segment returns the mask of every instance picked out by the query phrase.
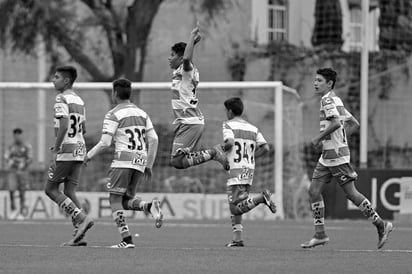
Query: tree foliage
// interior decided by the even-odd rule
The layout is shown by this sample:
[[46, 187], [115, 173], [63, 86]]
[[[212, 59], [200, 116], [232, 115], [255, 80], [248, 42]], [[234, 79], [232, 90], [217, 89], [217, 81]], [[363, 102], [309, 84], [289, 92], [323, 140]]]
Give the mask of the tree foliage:
[[[37, 40], [40, 34], [46, 42], [47, 51], [51, 56], [52, 62], [56, 63], [60, 62], [58, 51], [59, 46], [64, 48], [72, 60], [84, 68], [89, 74], [92, 81], [111, 81], [121, 76], [126, 77], [134, 81], [142, 81], [147, 52], [148, 39], [155, 16], [164, 0], [135, 0], [131, 1], [121, 0], [40, 0], [2, 0], [0, 4], [0, 44], [4, 47], [9, 44], [13, 51], [19, 51], [30, 54], [35, 51]], [[224, 0], [199, 0], [190, 2], [198, 5], [199, 11], [203, 11], [209, 19], [221, 12], [227, 5]]]

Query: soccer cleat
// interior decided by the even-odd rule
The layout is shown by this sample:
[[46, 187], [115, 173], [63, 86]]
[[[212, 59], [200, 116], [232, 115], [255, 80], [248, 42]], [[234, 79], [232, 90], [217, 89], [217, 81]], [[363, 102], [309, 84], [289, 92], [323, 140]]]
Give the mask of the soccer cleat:
[[317, 239], [316, 234], [313, 238], [306, 242], [302, 244], [301, 245], [302, 248], [312, 248], [320, 245], [324, 245], [326, 244], [330, 241], [329, 237], [325, 235], [322, 239], [318, 238]]
[[378, 234], [379, 238], [377, 246], [378, 249], [382, 248], [388, 239], [390, 231], [391, 233], [393, 229], [393, 224], [390, 222], [385, 221], [384, 224], [384, 226], [380, 228], [378, 228]]
[[153, 208], [155, 212], [151, 214], [155, 219], [155, 226], [156, 228], [160, 228], [162, 226], [164, 218], [162, 211], [161, 212], [160, 201], [156, 198], [155, 197], [152, 201], [152, 210]]
[[229, 247], [244, 247], [244, 245], [243, 241], [236, 241], [232, 240], [232, 241], [224, 246]]
[[122, 242], [116, 245], [113, 245], [109, 247], [111, 248], [135, 248], [135, 245], [133, 243], [129, 243], [122, 241]]
[[273, 214], [276, 213], [276, 206], [272, 200], [271, 199], [271, 195], [272, 195], [269, 190], [265, 189], [262, 193], [265, 203]]
[[87, 242], [83, 241], [73, 242], [74, 241], [71, 241], [61, 244], [61, 246], [87, 246]]
[[226, 156], [225, 152], [224, 152], [221, 144], [218, 144], [213, 147], [214, 152], [215, 150], [215, 156], [214, 154], [213, 160], [217, 161], [222, 165], [225, 170], [229, 170], [230, 168], [228, 160]]
[[86, 233], [94, 224], [93, 220], [90, 217], [86, 216], [84, 220], [80, 223], [76, 234], [73, 239], [66, 243], [68, 246], [72, 246], [82, 240]]

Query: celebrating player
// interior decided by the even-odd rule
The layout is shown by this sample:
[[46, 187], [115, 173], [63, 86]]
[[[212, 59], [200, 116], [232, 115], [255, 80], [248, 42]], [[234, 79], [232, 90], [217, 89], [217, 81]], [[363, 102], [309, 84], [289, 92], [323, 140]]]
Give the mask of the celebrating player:
[[209, 149], [198, 151], [198, 144], [204, 130], [204, 117], [198, 106], [199, 101], [196, 95], [196, 90], [199, 80], [199, 72], [192, 62], [194, 47], [200, 40], [199, 28], [198, 26], [192, 30], [187, 44], [183, 42], [175, 43], [171, 48], [171, 53], [168, 59], [170, 67], [173, 69], [172, 86], [172, 105], [175, 119], [173, 123], [175, 126], [175, 138], [174, 136], [171, 158], [171, 164], [178, 169], [183, 169], [209, 161], [213, 159], [221, 163], [225, 169], [228, 169], [227, 160], [220, 144]]
[[347, 142], [345, 128], [350, 127], [359, 126], [359, 122], [346, 110], [341, 99], [335, 93], [333, 89], [336, 83], [337, 73], [333, 70], [329, 68], [323, 68], [317, 70], [314, 83], [315, 93], [321, 96], [320, 119], [320, 133], [311, 140], [312, 144], [316, 147], [322, 146], [322, 154], [314, 171], [311, 183], [309, 189], [309, 197], [313, 214], [315, 230], [315, 234], [313, 238], [300, 245], [304, 248], [310, 248], [328, 243], [330, 238], [325, 234], [324, 221], [324, 202], [321, 193], [325, 185], [335, 179], [345, 193], [347, 198], [355, 204], [363, 214], [371, 220], [377, 229], [379, 239], [377, 245], [378, 249], [382, 248], [388, 238], [389, 233], [393, 230], [393, 226], [391, 222], [383, 221], [373, 207], [368, 199], [356, 189], [354, 183], [357, 178], [357, 174], [350, 164], [350, 151]]
[[[85, 142], [83, 135], [85, 132], [85, 109], [83, 100], [73, 91], [72, 86], [77, 77], [77, 72], [75, 68], [71, 66], [60, 66], [56, 70], [53, 80], [54, 85], [59, 94], [56, 96], [54, 106], [55, 134], [56, 138], [54, 147], [51, 148], [52, 156], [51, 164], [48, 173], [48, 180], [46, 184], [45, 193], [67, 214], [71, 216], [75, 229], [74, 238], [68, 242], [63, 244], [68, 246], [87, 245], [82, 240], [85, 234], [94, 224], [93, 220], [84, 213], [81, 209], [81, 205], [76, 195], [75, 191], [78, 184], [83, 161], [86, 154]], [[64, 185], [64, 192], [60, 191], [59, 187], [62, 182]]]
[[[5, 153], [5, 159], [7, 163], [8, 167], [7, 182], [10, 195], [10, 200], [11, 212], [10, 219], [23, 220], [26, 214], [25, 197], [25, 193], [28, 188], [28, 168], [32, 161], [33, 156], [33, 152], [31, 144], [25, 142], [22, 138], [23, 131], [19, 128], [13, 129], [13, 137], [14, 141], [12, 145], [9, 146]], [[15, 199], [14, 195], [16, 190], [19, 190], [20, 207], [19, 211], [16, 210]]]
[[232, 223], [233, 235], [233, 240], [225, 246], [232, 247], [244, 247], [242, 236], [243, 229], [242, 222], [242, 215], [262, 203], [268, 206], [272, 213], [276, 213], [276, 207], [274, 203], [271, 199], [271, 194], [268, 190], [264, 190], [260, 195], [253, 197], [249, 197], [249, 191], [252, 184], [255, 165], [255, 157], [261, 156], [269, 151], [269, 146], [262, 134], [256, 127], [242, 118], [243, 108], [243, 103], [240, 98], [235, 97], [229, 99], [224, 102], [228, 121], [223, 122], [223, 129], [224, 149], [228, 157], [230, 169], [227, 184], [227, 191]]
[[[110, 146], [113, 138], [115, 146], [114, 158], [111, 165], [109, 188], [109, 199], [113, 218], [123, 239], [119, 244], [111, 246], [113, 248], [135, 248], [128, 226], [125, 221], [124, 210], [129, 210], [142, 211], [155, 217], [155, 227], [160, 228], [163, 221], [163, 215], [160, 208], [160, 201], [155, 198], [150, 202], [144, 201], [140, 198], [135, 196], [137, 184], [142, 181], [145, 176], [146, 181], [150, 181], [152, 174], [152, 167], [154, 163], [157, 151], [158, 143], [158, 137], [153, 127], [150, 117], [141, 109], [134, 104], [130, 102], [131, 89], [131, 82], [126, 79], [118, 79], [113, 82], [112, 98], [117, 105], [106, 114], [103, 125], [103, 129], [101, 140], [88, 153], [85, 162], [86, 163], [106, 148]], [[151, 213], [153, 208], [156, 213]]]

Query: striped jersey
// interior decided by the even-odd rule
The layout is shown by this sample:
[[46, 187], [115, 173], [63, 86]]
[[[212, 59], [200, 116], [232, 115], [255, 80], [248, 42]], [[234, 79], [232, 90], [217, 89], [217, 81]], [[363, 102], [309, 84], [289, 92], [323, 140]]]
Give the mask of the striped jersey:
[[346, 137], [344, 126], [344, 122], [352, 117], [352, 115], [345, 108], [341, 99], [332, 91], [322, 97], [320, 111], [320, 132], [322, 132], [331, 124], [330, 119], [334, 117], [338, 118], [341, 124], [339, 128], [333, 132], [322, 141], [323, 147], [321, 156], [319, 160], [320, 163], [325, 166], [335, 166], [350, 162], [350, 153]]
[[102, 133], [110, 135], [114, 140], [115, 149], [114, 156], [111, 166], [113, 168], [126, 168], [135, 169], [144, 172], [147, 164], [147, 152], [146, 133], [154, 128], [150, 118], [147, 113], [132, 103], [123, 103], [118, 105], [107, 113], [104, 120], [103, 129]]
[[173, 71], [172, 82], [172, 106], [175, 120], [174, 118], [173, 124], [181, 123], [186, 124], [204, 124], [204, 119], [203, 115], [198, 106], [199, 100], [196, 96], [196, 88], [199, 82], [199, 73], [196, 67], [193, 66], [193, 69], [190, 71], [183, 71], [183, 64]]
[[254, 153], [257, 146], [267, 143], [261, 132], [253, 125], [238, 116], [233, 119], [223, 122], [223, 139], [226, 140], [230, 139], [234, 140], [234, 145], [231, 150], [226, 152], [230, 167], [227, 185], [243, 184], [252, 185], [253, 177], [255, 166], [255, 162]]
[[11, 170], [19, 170], [22, 168], [26, 167], [28, 163], [33, 157], [33, 150], [31, 144], [27, 143], [15, 144], [15, 143], [11, 145], [10, 145], [6, 151], [4, 157], [8, 162]]
[[84, 101], [72, 90], [67, 90], [55, 96], [54, 113], [54, 121], [55, 135], [57, 138], [57, 133], [60, 126], [60, 118], [68, 118], [68, 128], [63, 140], [60, 152], [57, 155], [56, 161], [83, 161], [86, 153], [85, 141], [83, 134], [83, 127], [86, 119]]

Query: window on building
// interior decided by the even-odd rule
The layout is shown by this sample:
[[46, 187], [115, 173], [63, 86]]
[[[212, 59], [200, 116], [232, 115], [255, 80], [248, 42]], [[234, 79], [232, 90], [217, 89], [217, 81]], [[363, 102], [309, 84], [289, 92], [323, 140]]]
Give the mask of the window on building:
[[268, 37], [268, 42], [277, 41], [281, 41], [286, 40], [287, 28], [287, 12], [286, 5], [285, 1], [275, 0], [268, 0], [268, 31], [267, 29]]
[[[350, 16], [349, 21], [350, 34], [349, 41], [349, 51], [361, 51], [362, 47], [362, 26], [363, 24], [362, 11], [360, 7], [353, 7], [349, 9]], [[369, 14], [369, 18], [368, 27], [369, 28], [368, 35], [368, 41], [369, 39], [368, 48], [371, 51], [379, 51], [379, 27], [378, 23], [379, 17], [379, 8], [374, 8], [376, 9], [371, 10]]]

